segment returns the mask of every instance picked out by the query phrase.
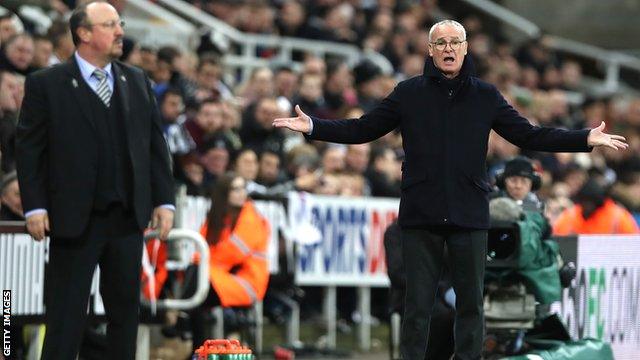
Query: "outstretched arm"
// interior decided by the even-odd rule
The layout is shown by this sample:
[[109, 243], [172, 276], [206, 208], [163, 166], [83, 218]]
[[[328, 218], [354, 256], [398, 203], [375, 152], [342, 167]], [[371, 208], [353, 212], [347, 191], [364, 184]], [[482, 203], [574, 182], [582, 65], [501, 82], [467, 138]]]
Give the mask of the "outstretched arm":
[[370, 142], [382, 136], [396, 128], [400, 122], [400, 104], [398, 92], [397, 86], [392, 93], [384, 99], [371, 111], [357, 119], [328, 120], [311, 117], [303, 112], [297, 105], [295, 109], [297, 116], [295, 117], [274, 119], [273, 126], [281, 128], [282, 127], [295, 131], [302, 132], [310, 139], [349, 144], [354, 144]]

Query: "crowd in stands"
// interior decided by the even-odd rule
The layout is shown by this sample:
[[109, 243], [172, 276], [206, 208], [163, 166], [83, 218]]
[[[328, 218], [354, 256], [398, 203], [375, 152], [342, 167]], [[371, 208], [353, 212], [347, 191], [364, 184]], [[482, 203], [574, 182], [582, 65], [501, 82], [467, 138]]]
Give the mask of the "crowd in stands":
[[[176, 44], [148, 45], [126, 37], [121, 61], [144, 69], [152, 81], [174, 167], [175, 180], [186, 186], [188, 195], [207, 196], [212, 186], [230, 170], [244, 178], [249, 194], [278, 196], [294, 190], [326, 195], [399, 197], [403, 154], [400, 133], [395, 131], [369, 144], [349, 145], [308, 142], [301, 135], [272, 127], [273, 118], [290, 116], [297, 104], [308, 114], [324, 118], [357, 118], [374, 107], [402, 80], [422, 74], [428, 43], [428, 30], [442, 15], [434, 0], [388, 0], [366, 1], [312, 0], [188, 0], [194, 5], [244, 32], [346, 43], [384, 54], [393, 66], [393, 73], [387, 74], [368, 59], [352, 66], [336, 58], [320, 58], [310, 54], [295, 54], [301, 67], [273, 62], [274, 66], [254, 68], [247, 80], [226, 68], [222, 58], [227, 49], [205, 37], [197, 49], [187, 50]], [[503, 34], [486, 30], [479, 16], [465, 15], [458, 18], [466, 28], [469, 47], [468, 61], [473, 61], [479, 77], [496, 85], [511, 105], [534, 124], [572, 129], [593, 128], [606, 121], [607, 131], [625, 136], [630, 146], [627, 151], [597, 150], [587, 154], [523, 152], [494, 133], [490, 136], [487, 167], [492, 182], [507, 160], [521, 154], [529, 157], [541, 179], [537, 195], [545, 204], [544, 213], [553, 225], [557, 219], [585, 213], [575, 209], [573, 203], [595, 192], [602, 206], [616, 206], [640, 215], [640, 96], [625, 94], [593, 95], [585, 85], [580, 62], [559, 55], [547, 47], [543, 38], [517, 44], [509, 42]], [[5, 191], [16, 191], [13, 180], [15, 130], [23, 94], [25, 75], [68, 59], [74, 50], [65, 18], [75, 2], [58, 0], [2, 1], [6, 11], [0, 15], [0, 138], [3, 202], [5, 208]], [[49, 16], [51, 23], [47, 29], [20, 15], [19, 7], [28, 2]], [[272, 48], [259, 47], [256, 55], [268, 59], [277, 55]], [[126, 0], [112, 1], [122, 15]]]
[[[126, 39], [122, 61], [143, 68], [152, 80], [164, 124], [165, 135], [173, 158], [176, 179], [187, 186], [189, 195], [205, 195], [216, 179], [231, 169], [245, 177], [250, 193], [281, 194], [292, 189], [330, 195], [398, 197], [402, 155], [401, 138], [396, 131], [370, 144], [348, 145], [309, 143], [299, 135], [272, 128], [273, 118], [289, 116], [297, 103], [308, 114], [324, 118], [356, 118], [376, 105], [400, 80], [421, 75], [428, 44], [428, 28], [440, 15], [434, 1], [381, 1], [363, 2], [330, 0], [222, 1], [190, 0], [192, 4], [245, 32], [341, 42], [380, 52], [386, 56], [394, 67], [394, 73], [386, 74], [368, 59], [352, 67], [339, 59], [324, 59], [308, 54], [296, 54], [303, 67], [286, 64], [255, 68], [245, 81], [226, 69], [221, 59], [225, 50], [205, 36], [197, 50], [187, 51], [172, 43], [156, 47]], [[505, 161], [519, 154], [532, 158], [543, 180], [538, 194], [547, 204], [547, 216], [552, 222], [566, 209], [587, 179], [595, 177], [614, 199], [632, 212], [640, 212], [640, 97], [614, 94], [603, 97], [592, 97], [583, 83], [580, 63], [560, 56], [546, 47], [543, 40], [532, 40], [523, 44], [511, 44], [502, 34], [486, 31], [478, 17], [469, 15], [461, 19], [467, 31], [469, 55], [480, 77], [496, 85], [514, 107], [534, 124], [575, 129], [596, 126], [606, 120], [607, 130], [625, 135], [631, 147], [628, 151], [597, 150], [589, 154], [568, 154], [524, 153], [495, 134], [491, 135], [487, 166], [492, 180]], [[47, 29], [16, 16], [20, 3], [7, 2], [7, 9], [0, 17], [0, 99], [2, 171], [8, 174], [15, 166], [12, 147], [25, 76], [31, 72], [67, 60], [74, 50], [64, 17], [74, 4], [57, 0], [34, 1], [53, 20]], [[275, 55], [272, 48], [258, 48], [257, 55], [267, 59]], [[122, 11], [126, 2], [114, 2]]]

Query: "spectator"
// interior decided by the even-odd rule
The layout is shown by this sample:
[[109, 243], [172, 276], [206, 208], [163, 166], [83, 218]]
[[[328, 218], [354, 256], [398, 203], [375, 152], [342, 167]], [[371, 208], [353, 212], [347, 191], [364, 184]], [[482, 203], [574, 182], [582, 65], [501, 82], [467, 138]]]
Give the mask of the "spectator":
[[541, 184], [541, 178], [535, 171], [531, 160], [523, 156], [518, 156], [506, 163], [503, 172], [498, 175], [496, 179], [496, 183], [500, 191], [492, 197], [507, 197], [513, 199], [523, 210], [528, 211], [544, 212], [544, 205], [539, 199], [534, 192], [540, 188]]
[[376, 104], [380, 101], [385, 94], [381, 94], [378, 81], [383, 73], [378, 66], [367, 60], [365, 60], [359, 64], [353, 69], [359, 104], [365, 112], [371, 111]]
[[18, 30], [14, 22], [14, 14], [10, 12], [6, 12], [0, 16], [0, 45], [4, 44], [11, 38], [18, 34]]
[[31, 66], [34, 56], [34, 44], [32, 36], [26, 33], [22, 33], [14, 36], [8, 39], [2, 46], [3, 51], [0, 55], [0, 70], [5, 70], [23, 75], [27, 75], [35, 69]]
[[233, 169], [236, 174], [243, 178], [246, 184], [246, 189], [249, 194], [256, 193], [265, 193], [267, 188], [255, 182], [258, 176], [259, 168], [258, 159], [256, 153], [250, 149], [244, 149], [238, 153], [235, 159]]
[[242, 98], [245, 105], [253, 104], [255, 102], [266, 97], [271, 97], [274, 95], [273, 72], [266, 67], [255, 68], [251, 74], [249, 80], [244, 84], [243, 84], [236, 89], [236, 93]]
[[184, 107], [182, 95], [177, 89], [169, 89], [161, 96], [160, 105], [161, 118], [163, 122], [163, 127], [165, 138], [171, 154], [176, 154], [183, 155], [188, 153], [196, 148], [196, 144], [191, 136], [185, 126], [186, 120], [186, 116], [184, 113]]
[[120, 60], [127, 64], [139, 67], [142, 65], [142, 61], [140, 49], [140, 45], [134, 40], [125, 36], [123, 39], [123, 51]]
[[0, 220], [9, 221], [24, 221], [24, 217], [16, 171], [13, 171], [4, 175], [2, 179], [0, 198], [1, 202], [0, 209]]
[[258, 100], [255, 106], [249, 107], [245, 112], [243, 119], [242, 126], [239, 133], [244, 147], [252, 148], [255, 152], [260, 152], [266, 149], [278, 152], [281, 155], [284, 151], [284, 142], [285, 138], [283, 132], [279, 129], [274, 128], [271, 123], [274, 116], [278, 116], [283, 114], [278, 105], [277, 99], [270, 97], [265, 97]]
[[324, 174], [333, 174], [341, 172], [345, 170], [345, 165], [346, 147], [342, 145], [334, 144], [328, 146], [323, 153], [321, 162], [322, 170]]
[[281, 159], [277, 153], [269, 150], [266, 150], [261, 153], [259, 163], [259, 169], [257, 179], [257, 183], [269, 188], [283, 182], [285, 180], [281, 170]]
[[610, 198], [606, 194], [602, 185], [590, 178], [582, 187], [575, 197], [576, 205], [566, 210], [561, 214], [553, 225], [553, 234], [560, 236], [583, 234], [638, 234], [640, 231], [632, 215], [623, 207], [617, 204]]
[[275, 92], [276, 96], [285, 98], [290, 102], [294, 96], [297, 92], [298, 80], [298, 74], [290, 68], [285, 66], [277, 69], [275, 75], [274, 74]]
[[330, 114], [323, 96], [323, 80], [322, 76], [306, 74], [301, 77], [300, 83], [299, 96], [293, 101], [314, 116], [322, 118], [327, 118]]
[[219, 137], [208, 140], [203, 146], [201, 152], [201, 162], [205, 171], [204, 176], [203, 185], [206, 189], [216, 182], [218, 178], [222, 176], [227, 170], [229, 164], [230, 154], [230, 148], [226, 141], [222, 138]]
[[353, 88], [353, 77], [346, 63], [341, 61], [332, 61], [327, 64], [327, 80], [324, 85], [324, 97], [328, 110], [332, 113], [327, 117], [334, 117], [338, 115], [339, 111], [348, 106], [353, 106], [357, 104], [357, 97], [354, 89]]
[[221, 102], [214, 99], [208, 99], [200, 103], [195, 119], [190, 119], [185, 122], [185, 127], [198, 148], [202, 146], [209, 139], [213, 138], [222, 127], [223, 117], [223, 111]]
[[14, 74], [9, 72], [0, 70], [0, 139], [1, 169], [3, 173], [9, 172], [15, 169], [15, 139], [17, 119], [17, 115], [19, 107], [18, 99], [19, 86], [17, 78]]
[[396, 158], [395, 152], [390, 147], [378, 147], [373, 149], [371, 157], [371, 163], [369, 168], [366, 173], [366, 177], [371, 187], [371, 195], [377, 197], [389, 197], [400, 198], [400, 174], [401, 176], [400, 166]]
[[176, 162], [177, 166], [174, 168], [174, 172], [178, 181], [186, 186], [187, 195], [194, 196], [206, 196], [205, 185], [205, 171], [196, 153], [195, 152], [191, 152], [184, 155], [178, 156]]
[[45, 68], [49, 66], [49, 60], [53, 53], [53, 45], [49, 38], [45, 36], [34, 36], [34, 56], [31, 65], [34, 69], [40, 69]]
[[53, 52], [49, 60], [48, 65], [54, 65], [63, 62], [70, 58], [75, 49], [70, 31], [66, 22], [54, 21], [48, 31], [47, 35], [52, 42], [53, 46]]
[[231, 91], [222, 81], [222, 65], [218, 56], [214, 54], [204, 54], [200, 57], [196, 71], [196, 88], [190, 100], [196, 102], [196, 103], [208, 98], [215, 98], [223, 100], [228, 100], [234, 97]]

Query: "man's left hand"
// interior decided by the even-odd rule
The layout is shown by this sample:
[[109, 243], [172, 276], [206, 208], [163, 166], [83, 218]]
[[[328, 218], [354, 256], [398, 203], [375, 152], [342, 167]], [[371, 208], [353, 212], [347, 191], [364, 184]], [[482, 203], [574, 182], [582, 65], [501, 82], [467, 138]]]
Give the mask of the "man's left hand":
[[605, 122], [604, 121], [596, 128], [591, 129], [587, 139], [588, 145], [593, 147], [602, 146], [606, 146], [611, 148], [615, 150], [624, 149], [628, 147], [625, 137], [618, 135], [613, 135], [602, 132], [605, 126]]
[[174, 212], [170, 209], [162, 207], [156, 207], [153, 212], [152, 219], [152, 227], [154, 230], [158, 230], [160, 239], [164, 241], [167, 237], [169, 232], [173, 226]]

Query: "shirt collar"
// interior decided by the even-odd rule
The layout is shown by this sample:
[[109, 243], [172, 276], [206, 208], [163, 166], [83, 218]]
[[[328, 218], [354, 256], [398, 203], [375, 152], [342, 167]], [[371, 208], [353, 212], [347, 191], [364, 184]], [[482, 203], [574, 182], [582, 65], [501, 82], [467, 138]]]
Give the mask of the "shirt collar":
[[[97, 67], [93, 65], [86, 60], [81, 57], [77, 51], [74, 54], [76, 61], [78, 65], [83, 78], [87, 80], [90, 79]], [[112, 64], [108, 63], [103, 69], [106, 73], [109, 80], [112, 76], [111, 70]]]

